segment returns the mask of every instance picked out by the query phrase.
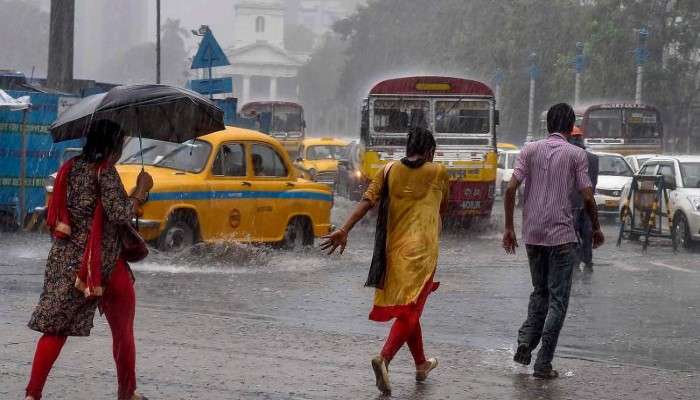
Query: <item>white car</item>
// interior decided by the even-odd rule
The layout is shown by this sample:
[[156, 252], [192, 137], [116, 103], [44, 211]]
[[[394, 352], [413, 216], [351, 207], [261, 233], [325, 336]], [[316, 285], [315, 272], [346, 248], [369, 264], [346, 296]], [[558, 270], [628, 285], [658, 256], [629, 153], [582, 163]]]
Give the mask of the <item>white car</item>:
[[659, 156], [654, 154], [640, 154], [636, 155], [630, 155], [625, 157], [625, 159], [630, 165], [636, 174], [642, 167], [646, 161], [650, 159]]
[[[659, 156], [646, 161], [638, 175], [662, 175], [669, 189], [669, 204], [662, 204], [662, 214], [667, 215], [670, 208], [671, 216], [671, 227], [668, 226], [668, 218], [662, 218], [662, 232], [669, 233], [674, 230], [678, 246], [688, 249], [694, 241], [700, 241], [700, 156]], [[627, 184], [623, 191], [623, 198], [627, 199], [631, 184]], [[620, 208], [620, 213], [623, 213], [624, 201]], [[630, 207], [634, 208], [633, 199], [631, 199]]]
[[504, 150], [498, 152], [498, 160], [496, 182], [496, 188], [497, 194], [503, 196], [512, 176], [516, 160], [521, 150]]
[[597, 152], [593, 154], [598, 155], [598, 179], [594, 197], [597, 205], [599, 214], [609, 216], [618, 216], [623, 187], [631, 181], [633, 176], [633, 171], [631, 167], [622, 155], [614, 153], [607, 153]]

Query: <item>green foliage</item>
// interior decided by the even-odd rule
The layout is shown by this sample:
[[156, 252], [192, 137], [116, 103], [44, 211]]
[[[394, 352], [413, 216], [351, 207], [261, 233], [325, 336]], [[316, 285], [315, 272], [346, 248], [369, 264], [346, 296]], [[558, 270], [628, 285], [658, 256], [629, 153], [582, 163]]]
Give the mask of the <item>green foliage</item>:
[[523, 140], [526, 131], [529, 82], [530, 53], [534, 53], [542, 75], [537, 83], [536, 104], [537, 115], [550, 104], [562, 101], [573, 102], [575, 43], [584, 42], [588, 64], [582, 80], [582, 99], [583, 103], [607, 100], [633, 101], [635, 88], [635, 66], [634, 50], [637, 45], [636, 29], [646, 25], [651, 33], [648, 42], [650, 57], [645, 67], [644, 101], [662, 108], [667, 126], [690, 125], [692, 105], [698, 102], [698, 73], [700, 69], [700, 2], [683, 0], [498, 0], [371, 0], [350, 17], [337, 23], [333, 29], [346, 41], [345, 61], [336, 78], [338, 99], [349, 107], [358, 108], [369, 87], [378, 80], [390, 76], [427, 73], [472, 77], [490, 83], [499, 68], [506, 75], [502, 88], [502, 132], [512, 140]]

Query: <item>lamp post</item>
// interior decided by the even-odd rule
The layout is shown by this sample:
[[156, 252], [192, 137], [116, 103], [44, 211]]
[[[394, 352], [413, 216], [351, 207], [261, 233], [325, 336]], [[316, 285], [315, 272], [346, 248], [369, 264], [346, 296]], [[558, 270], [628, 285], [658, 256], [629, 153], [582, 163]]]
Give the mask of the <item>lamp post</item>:
[[574, 102], [575, 107], [580, 106], [581, 80], [581, 76], [585, 69], [586, 65], [586, 59], [584, 53], [584, 42], [576, 42], [576, 55], [574, 60], [575, 74]]
[[638, 46], [635, 50], [636, 72], [636, 80], [635, 103], [640, 104], [642, 103], [642, 89], [643, 83], [644, 65], [648, 62], [649, 54], [647, 47], [647, 40], [649, 36], [649, 30], [643, 26], [637, 31], [638, 41]]
[[500, 104], [501, 100], [502, 84], [505, 78], [505, 74], [501, 68], [497, 69], [495, 74], [493, 78], [493, 82], [495, 87], [495, 95], [496, 105]]
[[526, 142], [532, 141], [534, 132], [534, 115], [535, 97], [536, 81], [539, 76], [541, 72], [539, 68], [536, 63], [536, 59], [537, 55], [534, 51], [529, 55], [530, 65], [529, 71], [530, 81], [529, 102], [528, 115], [528, 124]]
[[156, 0], [156, 47], [156, 83], [159, 84], [161, 83], [161, 0]]

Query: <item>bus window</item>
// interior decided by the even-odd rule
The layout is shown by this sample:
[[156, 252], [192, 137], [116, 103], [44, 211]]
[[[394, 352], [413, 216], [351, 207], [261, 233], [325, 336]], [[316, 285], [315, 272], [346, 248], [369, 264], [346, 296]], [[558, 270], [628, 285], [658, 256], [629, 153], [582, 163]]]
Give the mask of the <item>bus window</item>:
[[302, 112], [299, 107], [291, 105], [274, 105], [273, 128], [273, 132], [301, 132], [303, 129], [303, 121]]
[[436, 122], [435, 129], [437, 133], [489, 133], [490, 129], [490, 103], [487, 101], [436, 101]]
[[429, 111], [429, 102], [424, 100], [376, 100], [374, 103], [374, 110], [373, 127], [375, 132], [390, 133], [407, 133], [410, 126], [417, 126], [427, 128], [427, 121], [426, 117]]
[[591, 111], [588, 118], [588, 125], [585, 130], [586, 134], [589, 138], [622, 138], [622, 123], [620, 111], [616, 110], [601, 109], [592, 111]]
[[626, 110], [625, 114], [628, 130], [628, 134], [630, 139], [643, 138], [656, 138], [660, 137], [660, 129], [656, 112], [644, 110]]

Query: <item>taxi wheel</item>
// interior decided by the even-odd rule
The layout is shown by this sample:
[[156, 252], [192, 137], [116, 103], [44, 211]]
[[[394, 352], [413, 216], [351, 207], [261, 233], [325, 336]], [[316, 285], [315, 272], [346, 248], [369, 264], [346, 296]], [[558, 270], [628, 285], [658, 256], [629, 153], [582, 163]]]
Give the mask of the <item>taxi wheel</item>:
[[294, 218], [288, 225], [286, 229], [283, 244], [283, 248], [287, 250], [292, 250], [299, 249], [313, 245], [314, 239], [309, 223], [306, 219], [298, 218]]
[[692, 244], [688, 222], [686, 216], [682, 213], [678, 213], [675, 217], [673, 221], [673, 230], [674, 234], [673, 237], [676, 243], [674, 247], [679, 248], [686, 249], [686, 250], [690, 248]]
[[180, 219], [173, 219], [168, 225], [161, 235], [158, 241], [158, 249], [164, 252], [179, 252], [189, 248], [194, 244], [194, 230], [187, 222]]

